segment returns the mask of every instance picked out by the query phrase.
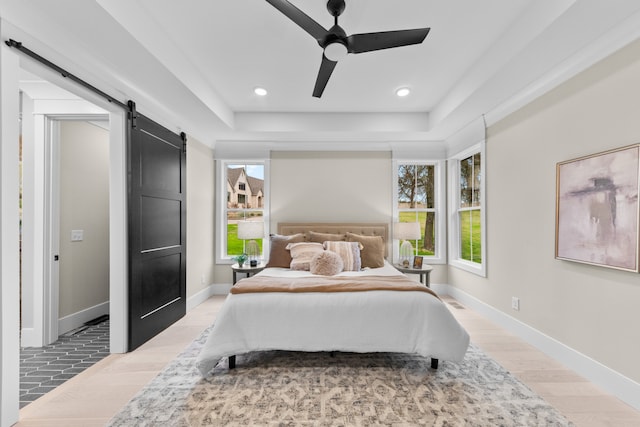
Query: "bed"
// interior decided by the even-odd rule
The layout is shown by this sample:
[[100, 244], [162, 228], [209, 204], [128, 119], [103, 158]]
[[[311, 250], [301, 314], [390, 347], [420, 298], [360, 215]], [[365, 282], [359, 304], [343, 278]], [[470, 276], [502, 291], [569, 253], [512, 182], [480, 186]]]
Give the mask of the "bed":
[[[443, 302], [424, 286], [406, 277], [386, 261], [388, 246], [388, 224], [351, 224], [279, 223], [277, 235], [271, 237], [271, 255], [267, 268], [250, 278], [240, 280], [232, 288], [218, 314], [196, 363], [201, 375], [206, 376], [224, 357], [228, 358], [230, 370], [235, 367], [236, 355], [257, 351], [280, 350], [307, 352], [387, 352], [414, 353], [431, 359], [431, 367], [437, 368], [439, 360], [461, 361], [469, 344], [469, 335], [455, 319]], [[357, 268], [329, 275], [318, 275], [306, 270], [293, 269], [297, 257], [285, 258], [307, 242], [318, 244], [326, 238], [353, 243], [335, 243], [338, 247], [361, 248]], [[353, 260], [342, 256], [344, 267]], [[325, 252], [329, 252], [326, 241], [322, 243]], [[355, 288], [346, 287], [355, 284]]]

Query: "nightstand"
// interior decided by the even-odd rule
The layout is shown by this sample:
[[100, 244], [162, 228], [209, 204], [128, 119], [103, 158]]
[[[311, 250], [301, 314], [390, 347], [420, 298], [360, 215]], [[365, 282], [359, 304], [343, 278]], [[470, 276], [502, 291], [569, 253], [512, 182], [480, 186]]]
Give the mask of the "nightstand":
[[401, 272], [407, 274], [416, 274], [420, 276], [420, 282], [424, 284], [426, 287], [430, 287], [430, 274], [433, 269], [433, 267], [429, 265], [423, 265], [422, 268], [405, 267], [397, 264], [393, 264], [396, 269]]
[[265, 268], [265, 264], [259, 264], [253, 268], [247, 264], [244, 264], [241, 268], [236, 262], [230, 266], [233, 272], [233, 284], [237, 283], [237, 273], [245, 273], [247, 278], [261, 271]]

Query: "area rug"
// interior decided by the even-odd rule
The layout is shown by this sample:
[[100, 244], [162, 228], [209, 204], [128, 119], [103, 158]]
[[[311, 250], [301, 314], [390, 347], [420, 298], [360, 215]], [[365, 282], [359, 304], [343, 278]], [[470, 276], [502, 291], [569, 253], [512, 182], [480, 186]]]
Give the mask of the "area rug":
[[404, 426], [572, 426], [562, 415], [472, 343], [462, 363], [441, 361], [438, 370], [430, 369], [430, 360], [416, 355], [389, 353], [356, 354], [340, 353], [256, 352], [238, 356], [236, 370], [228, 370], [227, 359], [222, 360], [206, 378], [202, 378], [195, 366], [195, 359], [205, 340], [206, 331], [142, 390], [109, 422], [110, 426]]

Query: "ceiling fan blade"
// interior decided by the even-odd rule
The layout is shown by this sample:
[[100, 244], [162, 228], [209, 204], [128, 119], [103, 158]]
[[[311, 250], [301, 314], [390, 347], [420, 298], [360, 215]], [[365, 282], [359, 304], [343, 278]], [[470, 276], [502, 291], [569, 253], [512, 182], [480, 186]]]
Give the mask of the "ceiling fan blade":
[[294, 22], [318, 41], [322, 40], [327, 35], [327, 30], [287, 0], [265, 0]]
[[332, 61], [326, 58], [326, 57], [323, 53], [322, 61], [313, 92], [313, 96], [319, 98], [321, 97], [331, 75], [337, 63], [336, 61]]
[[354, 34], [347, 38], [348, 51], [351, 53], [360, 53], [423, 43], [431, 28], [422, 28], [418, 29], [402, 30], [370, 33]]

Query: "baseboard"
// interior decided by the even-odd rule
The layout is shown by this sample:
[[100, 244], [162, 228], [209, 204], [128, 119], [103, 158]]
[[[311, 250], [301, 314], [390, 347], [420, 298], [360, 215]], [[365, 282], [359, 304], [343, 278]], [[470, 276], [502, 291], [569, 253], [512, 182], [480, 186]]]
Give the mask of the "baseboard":
[[58, 322], [58, 335], [61, 335], [72, 330], [80, 327], [84, 325], [84, 323], [94, 319], [103, 315], [109, 315], [109, 301], [102, 303], [59, 319]]
[[232, 285], [231, 283], [225, 283], [221, 284], [214, 284], [212, 285], [213, 295], [226, 295], [230, 292]]
[[187, 306], [186, 308], [187, 312], [194, 308], [205, 301], [209, 298], [214, 295], [227, 295], [231, 288], [231, 284], [211, 284], [204, 289], [193, 295], [187, 299]]
[[36, 333], [34, 328], [22, 328], [21, 332], [20, 341], [20, 347], [42, 347], [41, 337], [36, 337]]
[[502, 312], [459, 289], [449, 285], [434, 285], [434, 290], [439, 293], [449, 295], [525, 341], [559, 362], [569, 367], [574, 371], [636, 409], [640, 411], [640, 384], [595, 360], [573, 349], [553, 338]]

